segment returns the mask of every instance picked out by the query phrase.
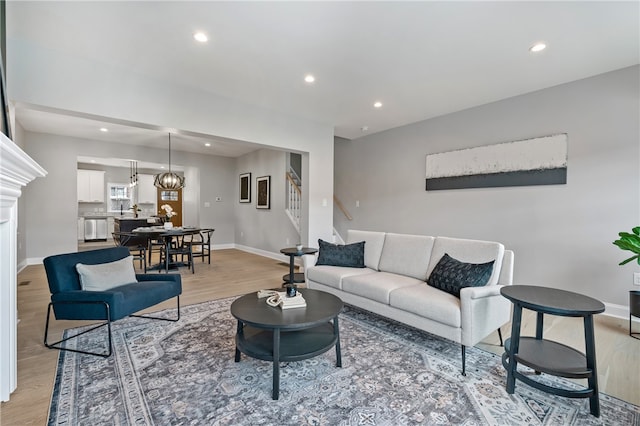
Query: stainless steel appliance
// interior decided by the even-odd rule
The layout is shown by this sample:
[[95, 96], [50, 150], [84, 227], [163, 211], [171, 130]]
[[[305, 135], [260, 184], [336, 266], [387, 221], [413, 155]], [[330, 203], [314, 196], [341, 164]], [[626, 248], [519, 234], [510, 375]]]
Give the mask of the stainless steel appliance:
[[90, 217], [92, 218], [85, 218], [84, 225], [84, 241], [106, 241], [107, 237], [107, 221], [106, 217], [96, 218]]

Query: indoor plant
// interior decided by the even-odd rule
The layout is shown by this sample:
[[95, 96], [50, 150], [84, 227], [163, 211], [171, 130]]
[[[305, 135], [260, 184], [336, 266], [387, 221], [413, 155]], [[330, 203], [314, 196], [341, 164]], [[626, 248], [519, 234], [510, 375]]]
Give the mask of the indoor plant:
[[172, 210], [174, 209], [170, 206], [171, 205], [165, 204], [160, 207], [160, 208], [165, 211], [166, 220], [164, 224], [164, 228], [168, 229], [172, 228], [173, 224], [172, 225], [171, 218], [174, 216], [178, 214]]
[[[622, 249], [631, 251], [635, 255], [619, 263], [619, 265], [623, 265], [632, 261], [635, 259], [639, 265], [640, 263], [640, 226], [632, 228], [632, 233], [624, 232], [619, 233], [619, 239], [612, 243], [616, 245]], [[640, 291], [636, 290], [631, 290], [629, 293], [629, 335], [634, 338], [640, 339], [640, 333], [632, 331], [632, 317], [640, 318]]]
[[619, 265], [623, 265], [635, 260], [640, 264], [640, 226], [632, 228], [632, 233], [625, 232], [621, 232], [618, 234], [620, 238], [612, 243], [622, 249], [630, 251], [635, 254], [631, 257], [620, 262]]

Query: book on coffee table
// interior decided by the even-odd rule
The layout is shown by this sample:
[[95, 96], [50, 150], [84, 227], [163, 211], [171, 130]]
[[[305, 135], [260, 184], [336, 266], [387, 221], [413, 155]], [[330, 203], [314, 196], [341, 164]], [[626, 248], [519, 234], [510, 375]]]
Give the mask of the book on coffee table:
[[277, 293], [267, 298], [266, 303], [273, 307], [280, 306], [281, 309], [286, 309], [299, 308], [306, 307], [306, 302], [301, 293], [297, 293], [295, 297], [288, 297], [285, 292], [275, 292]]

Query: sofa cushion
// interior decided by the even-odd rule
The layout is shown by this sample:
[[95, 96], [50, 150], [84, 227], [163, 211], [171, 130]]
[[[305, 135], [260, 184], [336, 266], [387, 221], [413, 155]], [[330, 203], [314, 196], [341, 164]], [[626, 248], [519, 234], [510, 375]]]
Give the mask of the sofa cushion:
[[135, 271], [133, 265], [133, 257], [129, 256], [122, 259], [111, 262], [96, 264], [90, 264], [86, 265], [81, 263], [76, 263], [76, 269], [79, 275], [80, 283], [82, 290], [89, 291], [105, 291], [125, 284], [129, 284], [137, 282]]
[[410, 312], [423, 317], [428, 318], [446, 325], [454, 327], [461, 327], [461, 306], [460, 299], [450, 294], [426, 285], [422, 283], [397, 289], [391, 292], [390, 297], [390, 305], [395, 308]]
[[497, 242], [441, 237], [437, 237], [434, 244], [427, 274], [429, 276], [441, 258], [447, 253], [452, 257], [462, 262], [475, 263], [483, 263], [495, 261], [494, 267], [491, 276], [486, 285], [493, 285], [497, 283], [500, 276], [502, 261], [504, 254], [504, 246]]
[[312, 281], [338, 289], [342, 289], [342, 281], [344, 277], [355, 275], [361, 275], [374, 273], [377, 271], [367, 268], [352, 268], [322, 265], [310, 267], [304, 272], [308, 281]]
[[393, 291], [399, 288], [415, 285], [419, 283], [424, 285], [424, 281], [418, 280], [414, 278], [385, 272], [378, 272], [376, 273], [344, 277], [342, 281], [342, 287], [343, 291], [361, 296], [385, 304], [389, 304], [389, 294]]
[[383, 232], [348, 230], [347, 239], [347, 243], [351, 243], [360, 241], [364, 241], [366, 242], [365, 246], [364, 261], [366, 267], [376, 270], [379, 270], [379, 262], [385, 239], [385, 233]]
[[460, 298], [460, 289], [467, 287], [478, 287], [486, 285], [491, 275], [494, 265], [494, 261], [479, 264], [462, 262], [449, 256], [446, 252], [431, 273], [427, 281], [428, 285], [451, 294]]
[[379, 270], [409, 276], [424, 281], [427, 277], [427, 270], [429, 265], [429, 261], [435, 238], [430, 236], [410, 235], [387, 233], [384, 242], [384, 244], [379, 264]]
[[318, 239], [319, 249], [319, 254], [315, 265], [325, 265], [358, 268], [365, 268], [364, 255], [365, 243], [364, 241], [343, 245], [337, 245]]

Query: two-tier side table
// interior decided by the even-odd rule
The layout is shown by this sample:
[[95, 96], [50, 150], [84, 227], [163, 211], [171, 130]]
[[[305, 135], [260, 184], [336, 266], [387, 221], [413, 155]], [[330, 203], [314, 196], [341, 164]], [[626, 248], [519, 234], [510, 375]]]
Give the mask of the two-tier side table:
[[294, 273], [295, 262], [294, 264], [295, 257], [297, 257], [309, 254], [315, 254], [318, 250], [314, 248], [304, 247], [300, 250], [294, 247], [289, 248], [284, 248], [280, 250], [281, 253], [286, 255], [290, 257], [289, 269], [289, 273], [283, 276], [284, 285], [290, 284], [305, 283], [305, 278], [304, 273]]
[[[591, 414], [599, 418], [600, 412], [597, 378], [597, 372], [593, 316], [606, 310], [604, 304], [596, 299], [575, 293], [558, 289], [534, 286], [515, 285], [501, 287], [501, 294], [514, 304], [511, 338], [505, 342], [505, 352], [502, 357], [502, 362], [507, 372], [506, 391], [512, 395], [515, 390], [515, 380], [517, 379], [537, 389], [564, 397], [579, 398], [589, 398]], [[585, 353], [560, 343], [543, 338], [543, 314], [572, 317], [582, 317], [584, 321]], [[542, 373], [569, 378], [587, 379], [588, 384], [586, 388], [572, 390], [550, 386], [535, 380], [517, 370], [517, 363], [530, 367], [538, 374]], [[536, 337], [520, 337], [523, 308], [537, 312]]]

